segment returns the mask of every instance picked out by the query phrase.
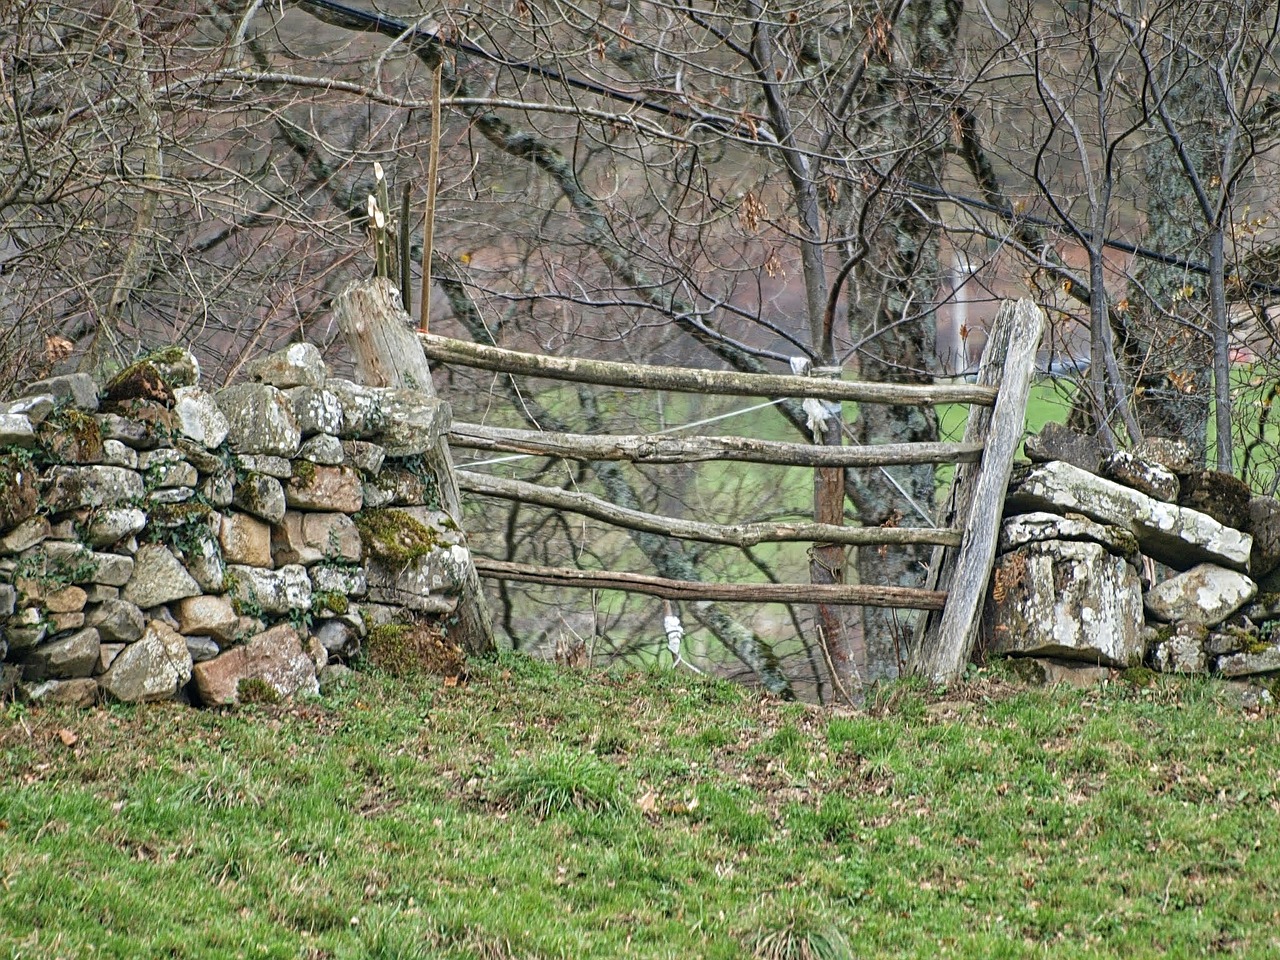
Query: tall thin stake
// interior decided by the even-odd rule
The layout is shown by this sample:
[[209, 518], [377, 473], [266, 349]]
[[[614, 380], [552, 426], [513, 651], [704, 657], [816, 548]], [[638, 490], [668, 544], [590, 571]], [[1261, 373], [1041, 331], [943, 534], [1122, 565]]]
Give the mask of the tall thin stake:
[[443, 60], [435, 68], [432, 104], [432, 128], [429, 155], [429, 171], [427, 201], [425, 215], [421, 278], [420, 331], [429, 332], [430, 310], [431, 265], [438, 179], [439, 148], [441, 135], [441, 85]]

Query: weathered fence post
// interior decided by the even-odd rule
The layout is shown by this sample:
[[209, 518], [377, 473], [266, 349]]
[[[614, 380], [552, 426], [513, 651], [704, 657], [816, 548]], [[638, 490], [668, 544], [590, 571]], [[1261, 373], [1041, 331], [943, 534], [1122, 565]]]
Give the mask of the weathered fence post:
[[985, 438], [985, 448], [980, 464], [960, 464], [956, 467], [946, 525], [962, 520], [964, 532], [960, 549], [936, 551], [929, 587], [947, 592], [948, 598], [942, 612], [922, 616], [909, 671], [944, 684], [959, 678], [970, 658], [976, 640], [995, 553], [1004, 500], [1015, 456], [1025, 425], [1025, 415], [1035, 360], [1045, 323], [1043, 310], [1026, 298], [1017, 302], [1004, 301], [996, 318], [979, 368], [978, 385], [1000, 388], [994, 408], [971, 406], [964, 440], [969, 442]]
[[[435, 392], [427, 360], [394, 284], [387, 278], [353, 282], [340, 294], [335, 305], [336, 320], [352, 349], [360, 376], [367, 385], [417, 390], [433, 397]], [[469, 654], [482, 654], [495, 649], [492, 624], [474, 565], [469, 560], [465, 567], [457, 611], [458, 624], [449, 632]], [[463, 514], [450, 451], [445, 439], [441, 438], [432, 458], [442, 508], [462, 526]]]

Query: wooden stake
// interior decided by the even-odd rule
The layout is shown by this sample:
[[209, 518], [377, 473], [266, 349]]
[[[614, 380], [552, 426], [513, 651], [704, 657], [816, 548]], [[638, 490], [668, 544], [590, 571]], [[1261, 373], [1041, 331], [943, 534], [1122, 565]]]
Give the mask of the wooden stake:
[[432, 127], [429, 154], [428, 189], [425, 215], [421, 278], [420, 331], [424, 333], [429, 332], [430, 316], [430, 293], [432, 273], [431, 263], [433, 250], [434, 228], [438, 181], [439, 150], [441, 135], [441, 87], [443, 60], [435, 68], [432, 101]]

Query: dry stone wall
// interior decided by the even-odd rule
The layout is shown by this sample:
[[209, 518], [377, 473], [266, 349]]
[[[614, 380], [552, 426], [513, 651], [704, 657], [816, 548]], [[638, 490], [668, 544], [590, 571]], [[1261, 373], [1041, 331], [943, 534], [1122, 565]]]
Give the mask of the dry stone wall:
[[1280, 571], [1280, 501], [1254, 495], [1235, 477], [1194, 467], [1189, 449], [1181, 441], [1149, 440], [1138, 449], [1104, 456], [1092, 441], [1054, 424], [1025, 445], [1034, 464], [1015, 473], [1009, 492], [986, 614], [986, 655], [1024, 657], [1028, 672], [1056, 680], [1074, 675], [1092, 680], [1097, 668], [1143, 667], [1163, 672], [1219, 675], [1231, 678], [1280, 673]]
[[248, 380], [211, 393], [201, 387], [195, 357], [176, 348], [134, 364], [103, 387], [83, 373], [32, 383], [22, 399], [0, 406], [0, 696], [88, 705], [105, 698], [128, 702], [179, 699], [206, 706], [311, 693], [359, 656], [371, 638], [427, 632], [448, 660], [447, 628], [469, 557], [457, 519], [439, 510], [432, 452], [448, 427], [448, 405], [413, 391], [368, 387], [330, 376], [316, 347], [299, 343], [248, 366]]

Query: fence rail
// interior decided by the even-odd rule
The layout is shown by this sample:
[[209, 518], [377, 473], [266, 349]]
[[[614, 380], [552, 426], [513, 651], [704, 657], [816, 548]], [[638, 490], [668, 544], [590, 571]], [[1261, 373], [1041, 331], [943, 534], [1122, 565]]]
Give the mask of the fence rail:
[[741, 396], [810, 398], [901, 405], [973, 404], [993, 406], [998, 392], [990, 386], [975, 384], [929, 385], [868, 383], [827, 378], [711, 370], [544, 356], [492, 347], [426, 333], [418, 335], [429, 360], [505, 373], [616, 387]]
[[627, 461], [635, 463], [666, 464], [711, 461], [731, 461], [807, 467], [862, 467], [930, 463], [974, 463], [981, 458], [983, 443], [927, 442], [874, 445], [830, 446], [770, 441], [741, 437], [676, 437], [665, 435], [581, 435], [496, 427], [466, 423], [454, 423], [448, 437], [452, 446], [496, 452], [509, 452], [586, 461]]

